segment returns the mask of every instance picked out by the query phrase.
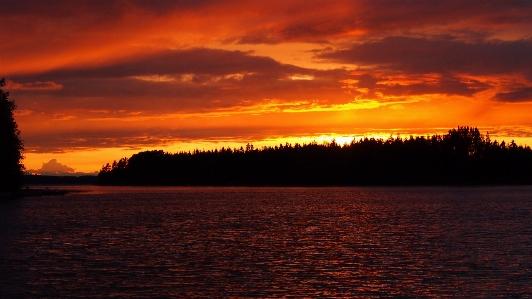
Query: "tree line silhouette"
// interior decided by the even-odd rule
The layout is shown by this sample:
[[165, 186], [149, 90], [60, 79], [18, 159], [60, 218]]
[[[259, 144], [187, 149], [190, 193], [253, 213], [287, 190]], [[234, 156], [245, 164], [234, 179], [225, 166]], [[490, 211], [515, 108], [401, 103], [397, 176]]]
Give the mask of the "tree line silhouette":
[[24, 167], [22, 161], [24, 157], [22, 153], [24, 147], [23, 142], [20, 137], [20, 132], [14, 118], [14, 111], [17, 107], [14, 101], [8, 99], [10, 93], [5, 91], [1, 88], [5, 85], [5, 79], [1, 77], [0, 82], [0, 192], [10, 192], [19, 189], [22, 184]]
[[333, 141], [320, 144], [313, 142], [309, 144], [288, 144], [257, 149], [250, 144], [239, 149], [224, 148], [205, 151], [196, 150], [192, 152], [166, 153], [161, 150], [141, 152], [132, 156], [103, 166], [98, 176], [98, 185], [131, 185], [262, 186], [335, 186], [380, 185], [480, 185], [503, 184], [532, 184], [532, 150], [528, 147], [519, 146], [513, 141], [509, 144], [490, 140], [489, 134], [483, 136], [476, 127], [460, 127], [450, 130], [448, 134], [429, 137], [412, 137], [403, 139], [399, 137], [384, 139], [365, 138], [342, 145]]

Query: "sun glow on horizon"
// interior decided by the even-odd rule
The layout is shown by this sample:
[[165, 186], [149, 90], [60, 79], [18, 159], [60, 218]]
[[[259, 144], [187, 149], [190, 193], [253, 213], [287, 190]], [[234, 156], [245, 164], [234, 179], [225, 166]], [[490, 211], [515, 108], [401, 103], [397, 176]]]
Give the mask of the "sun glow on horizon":
[[[397, 138], [406, 139], [411, 137], [430, 137], [434, 135], [445, 135], [448, 130], [444, 129], [436, 130], [432, 133], [426, 132], [422, 129], [392, 129], [364, 133], [360, 131], [355, 134], [337, 134], [333, 133], [301, 136], [279, 136], [262, 139], [244, 138], [224, 138], [216, 140], [185, 140], [168, 144], [163, 144], [152, 146], [139, 146], [127, 148], [117, 147], [84, 150], [82, 149], [57, 153], [26, 152], [24, 163], [27, 170], [37, 170], [46, 162], [54, 159], [68, 166], [74, 165], [76, 173], [95, 174], [106, 164], [125, 157], [129, 158], [133, 155], [143, 151], [160, 150], [171, 153], [192, 152], [196, 149], [202, 151], [212, 151], [227, 148], [235, 149], [246, 148], [246, 144], [252, 144], [256, 150], [265, 147], [272, 147], [289, 144], [293, 146], [315, 143], [320, 144], [329, 144], [334, 141], [339, 146], [349, 145], [353, 141], [359, 141], [365, 138], [385, 140], [389, 138]], [[506, 136], [489, 133], [491, 140], [500, 142], [504, 141], [508, 143], [513, 140], [520, 146], [532, 146], [532, 137]], [[484, 136], [487, 132], [481, 132]]]

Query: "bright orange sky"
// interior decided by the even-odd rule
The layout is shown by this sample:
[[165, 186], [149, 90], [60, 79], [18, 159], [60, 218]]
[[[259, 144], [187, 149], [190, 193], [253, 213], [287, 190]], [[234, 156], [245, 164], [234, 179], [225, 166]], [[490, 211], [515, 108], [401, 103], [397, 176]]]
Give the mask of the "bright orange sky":
[[532, 2], [528, 1], [142, 1], [135, 0], [97, 1], [56, 1], [2, 0], [0, 4], [2, 23], [0, 35], [0, 77], [6, 77], [5, 89], [17, 103], [16, 119], [25, 145], [26, 169], [37, 170], [52, 159], [66, 170], [95, 173], [104, 164], [143, 150], [160, 149], [172, 152], [196, 148], [209, 149], [253, 143], [257, 147], [283, 142], [301, 143], [335, 138], [342, 141], [372, 135], [377, 137], [440, 134], [458, 126], [475, 126], [497, 139], [532, 145]]

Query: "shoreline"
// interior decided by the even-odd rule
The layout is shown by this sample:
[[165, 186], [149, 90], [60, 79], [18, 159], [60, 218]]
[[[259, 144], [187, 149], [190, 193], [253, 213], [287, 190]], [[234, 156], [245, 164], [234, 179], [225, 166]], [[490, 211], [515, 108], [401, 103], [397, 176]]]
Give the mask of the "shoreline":
[[0, 193], [0, 199], [11, 199], [27, 197], [32, 197], [53, 196], [58, 196], [58, 195], [62, 196], [68, 193], [76, 192], [75, 190], [55, 189], [51, 189], [47, 187], [43, 188], [25, 188], [10, 192], [6, 192]]

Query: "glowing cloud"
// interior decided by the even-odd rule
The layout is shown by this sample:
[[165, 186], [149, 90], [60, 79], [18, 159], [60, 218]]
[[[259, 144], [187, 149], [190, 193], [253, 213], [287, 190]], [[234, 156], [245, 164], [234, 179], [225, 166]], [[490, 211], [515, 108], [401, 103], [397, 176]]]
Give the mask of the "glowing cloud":
[[63, 87], [63, 85], [55, 83], [50, 81], [45, 82], [23, 83], [25, 84], [17, 83], [16, 83], [11, 80], [7, 80], [5, 87], [8, 90], [21, 90], [38, 91], [61, 90]]
[[[40, 161], [58, 158], [79, 170], [92, 172], [123, 153], [143, 149], [182, 149], [182, 144], [204, 146], [219, 141], [249, 142], [311, 136], [364, 136], [406, 127], [402, 132], [441, 132], [458, 125], [492, 128], [520, 128], [519, 138], [532, 137], [532, 9], [531, 1], [429, 1], [407, 0], [396, 2], [384, 0], [307, 1], [126, 1], [118, 0], [100, 1], [78, 0], [75, 5], [59, 0], [42, 1], [18, 0], [2, 4], [2, 33], [0, 37], [0, 54], [5, 87], [17, 104], [16, 117], [25, 145], [26, 163], [38, 169]], [[514, 130], [506, 129], [497, 131], [514, 137]]]

